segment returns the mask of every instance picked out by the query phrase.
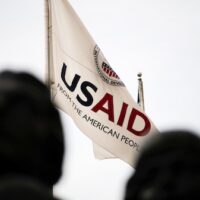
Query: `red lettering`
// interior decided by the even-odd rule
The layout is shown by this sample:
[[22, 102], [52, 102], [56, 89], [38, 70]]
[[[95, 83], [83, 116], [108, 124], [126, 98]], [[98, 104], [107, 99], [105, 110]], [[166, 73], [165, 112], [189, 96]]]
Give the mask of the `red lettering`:
[[117, 125], [122, 126], [124, 122], [125, 117], [128, 106], [128, 104], [127, 104], [123, 102], [123, 103], [120, 115], [118, 120]]
[[[113, 100], [113, 96], [108, 93], [106, 93], [104, 97], [92, 108], [92, 111], [97, 112], [100, 110], [106, 113], [107, 115], [108, 113], [108, 117], [110, 121], [114, 122], [114, 111]], [[104, 107], [105, 104], [107, 104], [107, 108]]]
[[[130, 116], [127, 129], [128, 130], [134, 134], [138, 136], [142, 136], [147, 135], [150, 130], [151, 126], [151, 124], [147, 117], [144, 114], [133, 108], [131, 113]], [[141, 117], [144, 120], [145, 124], [144, 128], [142, 130], [138, 131], [134, 129], [133, 130], [133, 125], [135, 121], [136, 117], [137, 116]]]

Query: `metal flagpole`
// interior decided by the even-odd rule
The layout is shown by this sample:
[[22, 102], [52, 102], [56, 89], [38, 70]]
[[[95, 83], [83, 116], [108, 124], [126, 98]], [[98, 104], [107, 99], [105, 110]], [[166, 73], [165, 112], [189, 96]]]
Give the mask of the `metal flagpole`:
[[138, 73], [137, 77], [138, 75], [138, 98], [137, 102], [140, 107], [141, 107], [143, 111], [145, 111], [144, 98], [143, 84], [142, 77], [142, 73]]
[[45, 66], [46, 64], [45, 75], [45, 82], [48, 88], [50, 89], [50, 54], [49, 56], [50, 52], [49, 37], [50, 37], [49, 32], [49, 27], [50, 29], [49, 22], [49, 2], [48, 0], [44, 0], [45, 17], [45, 42], [46, 62]]

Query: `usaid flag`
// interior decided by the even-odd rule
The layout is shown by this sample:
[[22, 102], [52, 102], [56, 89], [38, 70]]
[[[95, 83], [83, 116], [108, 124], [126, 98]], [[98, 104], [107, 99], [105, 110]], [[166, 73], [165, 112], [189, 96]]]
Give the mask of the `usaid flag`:
[[103, 154], [108, 157], [115, 157], [119, 158], [133, 166], [136, 158], [140, 151], [143, 143], [150, 136], [157, 131], [155, 127], [151, 121], [135, 102], [130, 95], [122, 81], [115, 71], [111, 67], [98, 46], [92, 38], [72, 8], [66, 0], [49, 0], [48, 4], [49, 18], [49, 54], [48, 76], [51, 90], [52, 98], [56, 105], [58, 107], [72, 117], [72, 118], [81, 131], [91, 139], [97, 145], [96, 148], [103, 149]]

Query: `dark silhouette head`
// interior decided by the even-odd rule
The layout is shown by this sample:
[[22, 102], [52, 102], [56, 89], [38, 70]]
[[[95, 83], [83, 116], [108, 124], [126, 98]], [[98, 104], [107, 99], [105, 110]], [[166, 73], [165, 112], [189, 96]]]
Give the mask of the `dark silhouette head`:
[[57, 200], [53, 195], [48, 188], [41, 184], [40, 182], [34, 181], [31, 179], [25, 178], [19, 177], [21, 178], [13, 177], [15, 178], [8, 177], [4, 179], [1, 179], [0, 182], [0, 199], [3, 200]]
[[136, 166], [135, 172], [129, 180], [126, 189], [125, 200], [179, 200], [198, 199], [200, 195], [200, 138], [195, 134], [189, 131], [175, 130], [156, 135], [148, 142], [141, 153]]
[[60, 177], [62, 170], [62, 163], [64, 151], [64, 145], [63, 132], [60, 117], [58, 111], [56, 110], [51, 102], [49, 92], [45, 85], [33, 76], [27, 73], [18, 73], [7, 71], [0, 73], [0, 177], [9, 174], [20, 174], [29, 176], [43, 182], [45, 185], [52, 186]]

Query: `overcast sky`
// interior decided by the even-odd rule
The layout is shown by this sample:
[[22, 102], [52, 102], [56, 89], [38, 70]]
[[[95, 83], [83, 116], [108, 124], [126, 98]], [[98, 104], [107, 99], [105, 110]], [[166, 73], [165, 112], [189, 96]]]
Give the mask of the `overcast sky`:
[[[111, 65], [121, 78], [126, 85], [135, 100], [137, 95], [137, 72], [143, 72], [145, 102], [146, 112], [160, 131], [176, 128], [185, 128], [200, 132], [200, 122], [199, 118], [200, 106], [200, 97], [199, 93], [200, 81], [200, 0], [142, 0], [138, 1], [134, 0], [70, 0], [70, 2]], [[117, 159], [113, 160], [99, 161], [94, 158], [92, 150], [92, 142], [77, 129], [70, 118], [65, 114], [61, 112], [63, 122], [66, 135], [67, 152], [63, 167], [64, 173], [60, 181], [55, 188], [56, 195], [64, 199], [83, 200], [122, 200], [126, 181], [129, 176], [134, 170], [125, 163]], [[26, 70], [34, 74], [42, 80], [44, 80], [45, 72], [45, 43], [44, 4], [43, 0], [0, 0], [0, 69]]]

